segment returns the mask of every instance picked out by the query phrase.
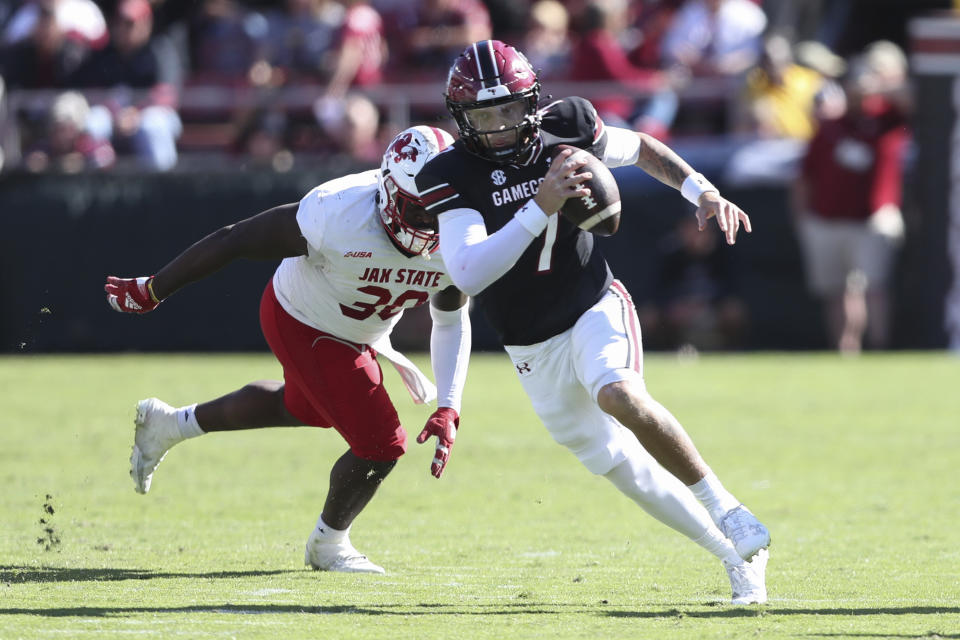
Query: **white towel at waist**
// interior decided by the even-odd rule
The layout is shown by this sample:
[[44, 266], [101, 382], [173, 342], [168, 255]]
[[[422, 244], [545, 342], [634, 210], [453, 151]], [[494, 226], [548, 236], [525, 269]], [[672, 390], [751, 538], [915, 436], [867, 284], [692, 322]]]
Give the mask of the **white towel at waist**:
[[426, 404], [435, 401], [437, 397], [437, 390], [433, 382], [422, 373], [413, 362], [392, 347], [389, 335], [385, 335], [370, 346], [394, 365], [415, 404]]

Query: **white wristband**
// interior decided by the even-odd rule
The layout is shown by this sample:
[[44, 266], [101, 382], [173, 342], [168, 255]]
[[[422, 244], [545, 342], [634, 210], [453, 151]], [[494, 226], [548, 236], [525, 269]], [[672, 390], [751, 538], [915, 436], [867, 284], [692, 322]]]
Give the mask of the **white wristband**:
[[514, 217], [523, 227], [535, 237], [538, 237], [546, 228], [548, 221], [548, 216], [532, 198], [518, 210]]
[[700, 197], [705, 193], [713, 191], [719, 194], [719, 190], [713, 185], [700, 173], [695, 173], [686, 177], [681, 186], [680, 192], [684, 198], [693, 204], [699, 206]]

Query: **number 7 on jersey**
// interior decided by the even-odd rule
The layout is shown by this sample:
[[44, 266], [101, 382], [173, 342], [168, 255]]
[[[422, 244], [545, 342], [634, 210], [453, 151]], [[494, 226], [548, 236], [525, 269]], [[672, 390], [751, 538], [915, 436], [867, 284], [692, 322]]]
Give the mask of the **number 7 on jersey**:
[[559, 214], [555, 214], [548, 217], [548, 224], [544, 234], [544, 244], [539, 256], [537, 273], [546, 273], [551, 271], [552, 267], [552, 258], [553, 250], [557, 235]]

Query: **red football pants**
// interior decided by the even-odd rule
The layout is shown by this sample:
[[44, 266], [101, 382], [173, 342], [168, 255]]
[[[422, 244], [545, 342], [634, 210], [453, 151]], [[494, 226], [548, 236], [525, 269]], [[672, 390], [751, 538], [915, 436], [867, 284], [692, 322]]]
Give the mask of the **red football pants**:
[[348, 443], [352, 452], [360, 458], [377, 461], [397, 460], [406, 450], [406, 434], [383, 383], [383, 375], [374, 350], [368, 346], [347, 341], [299, 322], [284, 310], [277, 300], [271, 279], [262, 296], [260, 311], [261, 329], [271, 349], [283, 367], [285, 385], [284, 402], [291, 415], [308, 425], [335, 428]]

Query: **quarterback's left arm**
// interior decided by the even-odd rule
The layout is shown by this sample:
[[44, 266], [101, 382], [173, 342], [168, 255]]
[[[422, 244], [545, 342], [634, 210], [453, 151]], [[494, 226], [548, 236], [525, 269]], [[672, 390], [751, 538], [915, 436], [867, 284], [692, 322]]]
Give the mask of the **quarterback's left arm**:
[[669, 147], [654, 137], [647, 134], [614, 127], [605, 127], [606, 144], [601, 158], [609, 166], [621, 166], [627, 164], [634, 164], [659, 181], [680, 191], [684, 198], [697, 206], [696, 215], [699, 227], [702, 231], [711, 217], [715, 217], [720, 228], [724, 233], [728, 244], [734, 244], [741, 224], [748, 233], [752, 231], [751, 221], [745, 212], [736, 205], [721, 196], [716, 188]]
[[438, 408], [429, 418], [424, 428], [417, 438], [417, 442], [423, 444], [430, 436], [437, 436], [436, 452], [431, 465], [431, 472], [434, 477], [440, 478], [448, 461], [458, 428], [462, 394], [466, 378], [471, 347], [471, 329], [468, 298], [454, 286], [450, 286], [434, 295], [431, 301], [430, 310], [433, 323], [431, 335], [431, 360], [438, 391]]

